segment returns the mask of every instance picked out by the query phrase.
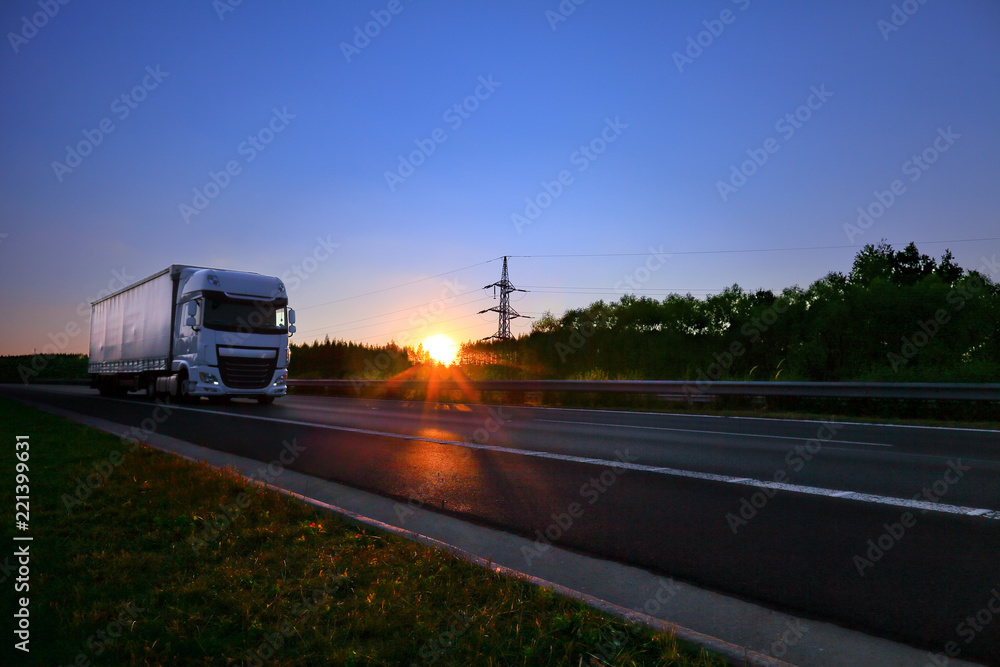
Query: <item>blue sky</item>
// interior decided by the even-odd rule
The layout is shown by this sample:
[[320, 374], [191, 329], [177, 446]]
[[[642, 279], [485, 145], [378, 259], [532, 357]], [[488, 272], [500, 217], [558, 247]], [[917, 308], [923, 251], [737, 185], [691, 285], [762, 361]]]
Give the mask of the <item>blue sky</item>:
[[[439, 331], [463, 341], [495, 332], [496, 316], [475, 314], [496, 304], [482, 286], [499, 279], [501, 255], [513, 255], [510, 266], [519, 311], [534, 316], [632, 292], [661, 298], [671, 291], [703, 295], [736, 283], [748, 289], [807, 285], [832, 270], [846, 271], [856, 250], [867, 242], [953, 241], [920, 249], [938, 257], [948, 246], [969, 269], [1000, 252], [1000, 241], [955, 242], [997, 237], [1000, 205], [1000, 4], [985, 1], [869, 2], [582, 2], [470, 3], [411, 0], [351, 2], [71, 2], [67, 4], [8, 1], [0, 11], [3, 107], [0, 111], [0, 301], [5, 307], [0, 354], [28, 353], [51, 343], [64, 352], [86, 352], [89, 322], [83, 304], [124, 279], [144, 277], [176, 262], [286, 276], [302, 342], [324, 337], [414, 344]], [[898, 180], [898, 193], [866, 230], [844, 230], [868, 209]], [[830, 247], [826, 250], [693, 254], [683, 252]], [[651, 250], [671, 257], [650, 263]], [[911, 161], [925, 152], [932, 164]]]

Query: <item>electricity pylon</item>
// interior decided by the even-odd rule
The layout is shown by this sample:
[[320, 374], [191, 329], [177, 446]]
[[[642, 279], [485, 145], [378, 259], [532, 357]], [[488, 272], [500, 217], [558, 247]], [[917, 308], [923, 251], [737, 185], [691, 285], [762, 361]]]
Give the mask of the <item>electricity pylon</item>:
[[491, 336], [481, 339], [485, 341], [491, 340], [506, 341], [513, 338], [510, 329], [510, 321], [515, 318], [526, 317], [519, 314], [510, 306], [509, 297], [512, 292], [517, 291], [526, 292], [526, 290], [517, 289], [511, 283], [508, 277], [507, 256], [504, 256], [501, 280], [486, 286], [482, 289], [494, 288], [494, 299], [496, 295], [496, 288], [500, 290], [500, 304], [492, 308], [479, 311], [480, 314], [487, 312], [498, 312], [498, 331]]

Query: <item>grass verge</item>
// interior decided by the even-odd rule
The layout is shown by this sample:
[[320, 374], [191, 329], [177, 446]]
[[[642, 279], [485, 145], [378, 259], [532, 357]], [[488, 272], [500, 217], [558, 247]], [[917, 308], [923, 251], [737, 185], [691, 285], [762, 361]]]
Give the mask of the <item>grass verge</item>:
[[[363, 527], [281, 495], [246, 483], [242, 478], [143, 447], [0, 398], [0, 439], [5, 445], [3, 506], [14, 512], [14, 436], [29, 435], [30, 529], [20, 534], [32, 536], [28, 593], [31, 624], [30, 655], [14, 651], [17, 664], [75, 665], [431, 665], [725, 665], [725, 660], [671, 636], [636, 626], [517, 579], [487, 571], [433, 549]], [[3, 567], [5, 614], [15, 611], [10, 560]]]

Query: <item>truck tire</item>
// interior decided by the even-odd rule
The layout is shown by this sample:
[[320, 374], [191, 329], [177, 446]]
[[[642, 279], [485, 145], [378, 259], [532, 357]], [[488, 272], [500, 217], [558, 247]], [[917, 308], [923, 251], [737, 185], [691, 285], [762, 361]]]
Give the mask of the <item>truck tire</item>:
[[271, 396], [258, 396], [257, 399], [258, 403], [262, 405], [268, 405], [273, 403], [275, 399]]
[[172, 397], [177, 404], [188, 404], [199, 400], [189, 395], [186, 389], [186, 382], [188, 378], [186, 369], [180, 373], [178, 377], [177, 384], [176, 394]]

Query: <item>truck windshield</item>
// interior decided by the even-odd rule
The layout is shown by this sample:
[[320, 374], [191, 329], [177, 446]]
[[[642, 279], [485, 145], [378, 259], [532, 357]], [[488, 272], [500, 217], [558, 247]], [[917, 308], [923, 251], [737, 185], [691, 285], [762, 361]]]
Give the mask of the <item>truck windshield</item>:
[[203, 324], [206, 328], [223, 331], [246, 333], [281, 334], [288, 333], [284, 306], [277, 307], [272, 303], [261, 301], [237, 301], [206, 297]]

